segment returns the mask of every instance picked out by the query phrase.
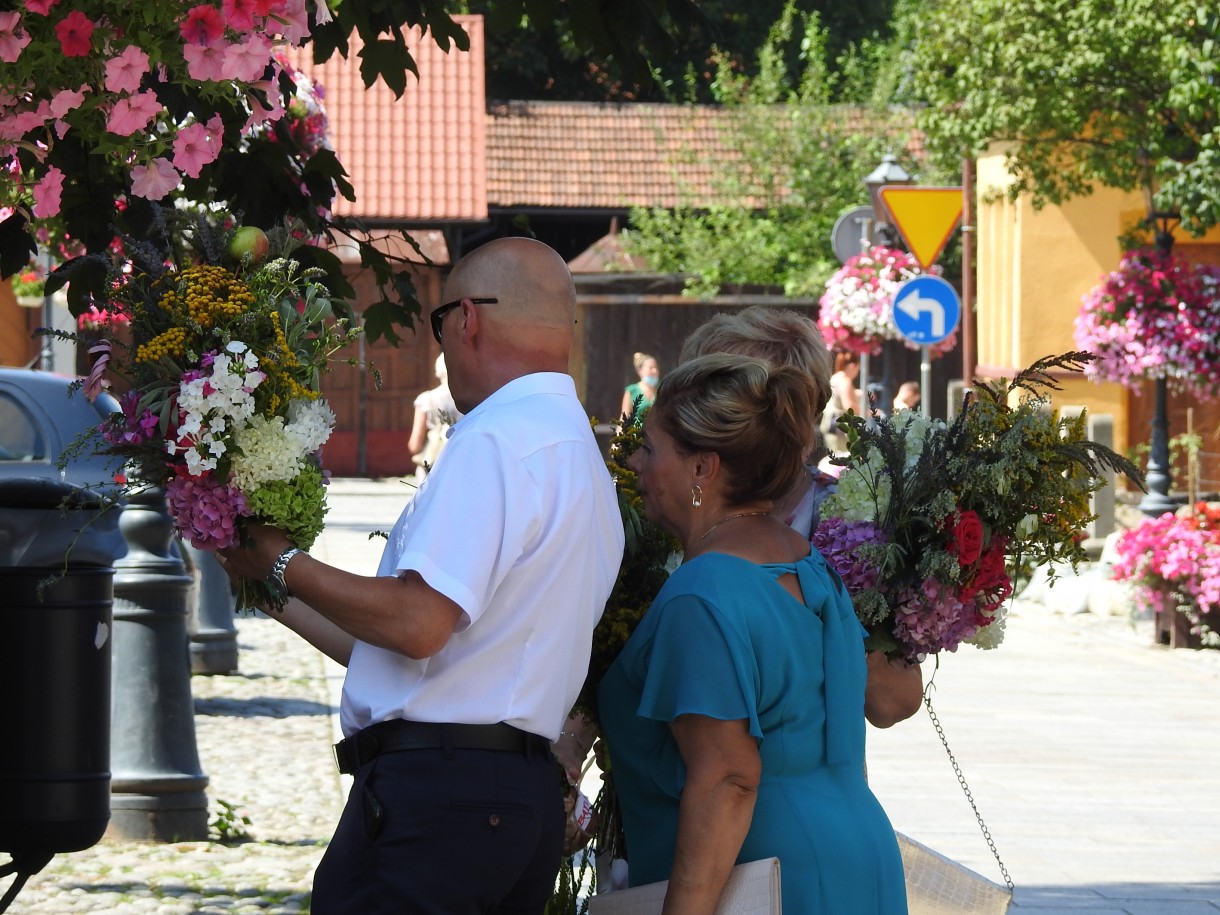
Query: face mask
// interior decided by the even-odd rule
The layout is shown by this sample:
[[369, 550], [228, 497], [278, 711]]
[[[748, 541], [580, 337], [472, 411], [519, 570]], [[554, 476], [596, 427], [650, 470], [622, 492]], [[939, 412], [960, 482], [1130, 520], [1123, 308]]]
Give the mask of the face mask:
[[655, 375], [649, 375], [642, 378], [642, 383], [652, 387], [658, 386], [659, 376]]

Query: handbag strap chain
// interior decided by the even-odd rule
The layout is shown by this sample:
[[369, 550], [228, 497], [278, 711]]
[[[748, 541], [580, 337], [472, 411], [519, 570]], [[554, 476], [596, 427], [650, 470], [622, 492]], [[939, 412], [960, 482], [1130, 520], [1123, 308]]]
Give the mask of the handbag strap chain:
[[933, 708], [931, 697], [925, 691], [923, 701], [938, 736], [942, 742], [959, 783], [973, 811], [983, 836], [998, 865], [1010, 893], [1015, 891], [1015, 887], [1006, 867], [1000, 856], [996, 845], [985, 823], [959, 765], [949, 745], [943, 728]]

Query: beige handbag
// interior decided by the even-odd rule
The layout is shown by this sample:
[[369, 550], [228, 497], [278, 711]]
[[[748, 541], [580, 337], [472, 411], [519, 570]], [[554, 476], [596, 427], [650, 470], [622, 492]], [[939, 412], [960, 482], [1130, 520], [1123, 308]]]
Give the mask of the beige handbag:
[[962, 865], [899, 833], [898, 840], [905, 873], [908, 910], [909, 915], [956, 915], [960, 913], [977, 913], [981, 915], [1003, 915], [1008, 912], [1013, 892], [1006, 887], [996, 884]]
[[[758, 861], [737, 865], [731, 873], [714, 915], [781, 915], [780, 861], [776, 856]], [[589, 900], [589, 915], [657, 915], [661, 912], [668, 885], [667, 880], [615, 892], [593, 895]]]
[[979, 811], [959, 765], [950, 748], [944, 730], [933, 708], [930, 696], [925, 692], [924, 704], [982, 832], [1007, 884], [1002, 886], [898, 832], [897, 834], [904, 870], [909, 915], [1005, 915], [1009, 910], [1014, 890], [1012, 881]]

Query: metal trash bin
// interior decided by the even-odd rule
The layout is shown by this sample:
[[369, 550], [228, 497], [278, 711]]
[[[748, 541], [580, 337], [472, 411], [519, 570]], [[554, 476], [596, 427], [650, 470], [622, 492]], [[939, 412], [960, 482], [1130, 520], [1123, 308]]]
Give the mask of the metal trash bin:
[[0, 849], [17, 859], [48, 859], [55, 853], [82, 850], [100, 841], [110, 817], [110, 722], [113, 562], [127, 550], [118, 528], [119, 507], [103, 511], [103, 493], [76, 484], [41, 478], [0, 479], [0, 736]]

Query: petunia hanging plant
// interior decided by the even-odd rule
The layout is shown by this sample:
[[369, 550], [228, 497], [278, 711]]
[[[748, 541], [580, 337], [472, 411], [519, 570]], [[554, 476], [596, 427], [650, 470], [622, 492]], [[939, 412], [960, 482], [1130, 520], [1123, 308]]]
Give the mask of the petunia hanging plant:
[[1220, 269], [1206, 265], [1195, 265], [1155, 249], [1141, 249], [1126, 253], [1116, 270], [1108, 274], [1085, 297], [1074, 325], [1077, 346], [1097, 357], [1084, 368], [1086, 376], [1096, 381], [1110, 381], [1132, 386], [1144, 379], [1165, 379], [1172, 389], [1205, 398], [1220, 396]]
[[[860, 354], [879, 355], [886, 340], [902, 340], [908, 347], [919, 348], [899, 333], [892, 317], [892, 306], [894, 297], [902, 283], [920, 274], [919, 264], [911, 254], [897, 249], [877, 246], [847, 260], [828, 282], [821, 298], [818, 325], [829, 346], [835, 349]], [[956, 345], [956, 331], [930, 349], [935, 356], [949, 351]]]

